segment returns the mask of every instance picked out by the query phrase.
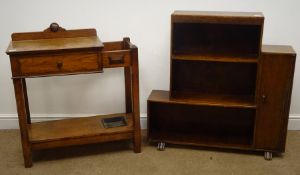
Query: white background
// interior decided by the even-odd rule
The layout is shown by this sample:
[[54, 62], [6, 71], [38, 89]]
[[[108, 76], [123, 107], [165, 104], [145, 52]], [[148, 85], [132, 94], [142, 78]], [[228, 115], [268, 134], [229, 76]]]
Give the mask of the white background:
[[[0, 7], [0, 115], [11, 114], [16, 114], [15, 102], [9, 59], [5, 52], [10, 40], [11, 33], [18, 32], [40, 31], [48, 27], [51, 22], [57, 22], [63, 27], [67, 29], [90, 28], [96, 28], [101, 41], [111, 41], [120, 40], [127, 35], [139, 48], [140, 84], [140, 97], [141, 113], [146, 113], [146, 101], [152, 89], [169, 90], [169, 82], [170, 15], [175, 10], [234, 11], [259, 11], [265, 14], [265, 23], [263, 43], [268, 44], [281, 44], [292, 45], [298, 54], [300, 51], [300, 0], [217, 0], [219, 1], [209, 0], [125, 0], [121, 1], [113, 0], [74, 0], [70, 1], [56, 0], [47, 1], [27, 0], [0, 0]], [[122, 69], [105, 69], [103, 74], [83, 75], [76, 76], [29, 79], [27, 83], [31, 112], [35, 114], [55, 114], [112, 113], [124, 111], [124, 82]], [[291, 107], [291, 115], [300, 115], [300, 72], [299, 61], [297, 61]]]

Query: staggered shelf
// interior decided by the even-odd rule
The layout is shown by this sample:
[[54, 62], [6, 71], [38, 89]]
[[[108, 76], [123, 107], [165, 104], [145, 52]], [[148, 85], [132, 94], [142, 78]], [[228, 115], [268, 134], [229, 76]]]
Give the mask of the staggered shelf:
[[[284, 152], [288, 114], [295, 56], [293, 49], [288, 46], [262, 46], [262, 40], [264, 17], [262, 13], [214, 12], [176, 11], [171, 15], [171, 54], [170, 91], [153, 90], [148, 99], [148, 115], [149, 119], [148, 130], [149, 140], [158, 142], [158, 150], [164, 150], [165, 143], [252, 150], [265, 150], [265, 158], [269, 160], [272, 158], [272, 152]], [[272, 116], [272, 109], [277, 111], [276, 117]]]

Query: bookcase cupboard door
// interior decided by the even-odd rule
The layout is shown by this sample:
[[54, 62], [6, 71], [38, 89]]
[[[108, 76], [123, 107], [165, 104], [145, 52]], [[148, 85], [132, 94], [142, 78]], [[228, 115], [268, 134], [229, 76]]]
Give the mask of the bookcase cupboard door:
[[269, 53], [262, 53], [260, 65], [260, 78], [258, 86], [257, 102], [258, 104], [256, 121], [255, 136], [255, 145], [256, 149], [270, 150], [280, 152], [284, 152], [285, 146], [287, 127], [289, 112], [294, 68], [295, 60], [295, 55], [291, 54]]

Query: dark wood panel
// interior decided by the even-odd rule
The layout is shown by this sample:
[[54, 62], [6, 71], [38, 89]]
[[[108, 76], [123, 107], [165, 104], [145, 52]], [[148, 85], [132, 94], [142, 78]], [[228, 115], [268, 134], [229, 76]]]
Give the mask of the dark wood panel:
[[172, 63], [171, 96], [173, 92], [189, 92], [205, 94], [216, 94], [245, 95], [249, 95], [251, 96], [255, 94], [256, 80], [257, 64], [255, 63], [250, 64], [238, 63], [232, 63], [197, 61], [173, 60]]
[[[272, 53], [262, 53], [260, 65], [260, 73], [261, 77], [259, 81], [259, 86], [257, 99], [258, 103], [257, 117], [256, 121], [255, 138], [255, 147], [263, 149], [270, 149], [279, 151], [284, 153], [285, 147], [285, 142], [288, 118], [290, 103], [290, 98], [292, 85], [295, 60], [295, 54], [288, 54], [284, 53], [280, 54], [280, 49], [278, 52]], [[267, 50], [273, 51], [279, 48], [275, 47], [268, 46]]]
[[262, 25], [242, 25], [220, 24], [198, 23], [172, 23], [172, 54], [192, 54], [209, 55], [216, 56], [239, 57], [241, 58], [246, 57], [258, 57], [260, 50], [261, 35]]

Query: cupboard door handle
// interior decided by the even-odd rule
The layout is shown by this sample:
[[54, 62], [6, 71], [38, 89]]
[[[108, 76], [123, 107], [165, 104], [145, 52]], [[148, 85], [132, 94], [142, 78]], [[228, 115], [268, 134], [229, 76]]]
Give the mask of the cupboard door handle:
[[262, 96], [262, 102], [266, 102], [267, 98], [267, 97], [264, 93]]
[[58, 69], [61, 69], [63, 66], [63, 62], [57, 62], [56, 65]]
[[124, 64], [124, 55], [120, 56], [114, 56], [110, 55], [109, 58], [109, 64]]

